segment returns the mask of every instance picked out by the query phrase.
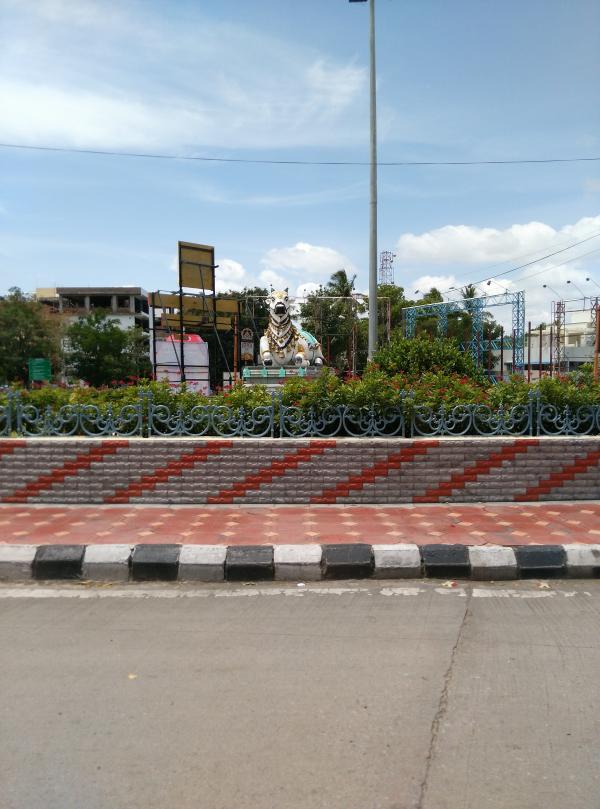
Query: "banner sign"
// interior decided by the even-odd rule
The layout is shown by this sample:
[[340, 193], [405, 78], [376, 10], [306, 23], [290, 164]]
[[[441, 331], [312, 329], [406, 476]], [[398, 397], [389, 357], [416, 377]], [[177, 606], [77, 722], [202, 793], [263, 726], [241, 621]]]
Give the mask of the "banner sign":
[[243, 328], [241, 331], [241, 348], [240, 355], [242, 361], [250, 362], [254, 362], [254, 336], [252, 330], [249, 328]]
[[51, 377], [51, 363], [49, 359], [45, 358], [30, 358], [28, 362], [29, 378], [31, 382], [36, 381], [50, 381]]
[[181, 287], [213, 291], [215, 290], [215, 273], [214, 250], [213, 246], [190, 243], [179, 241], [178, 246], [179, 272], [179, 283]]

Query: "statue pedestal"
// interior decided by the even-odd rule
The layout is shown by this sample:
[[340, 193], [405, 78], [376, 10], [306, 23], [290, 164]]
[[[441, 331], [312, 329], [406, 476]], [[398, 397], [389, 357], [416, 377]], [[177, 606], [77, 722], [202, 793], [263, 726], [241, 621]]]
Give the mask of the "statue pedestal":
[[324, 367], [310, 366], [303, 368], [289, 367], [283, 368], [256, 366], [245, 366], [242, 371], [242, 380], [245, 387], [260, 385], [266, 386], [268, 389], [275, 390], [282, 386], [288, 379], [295, 378], [316, 379], [321, 373]]

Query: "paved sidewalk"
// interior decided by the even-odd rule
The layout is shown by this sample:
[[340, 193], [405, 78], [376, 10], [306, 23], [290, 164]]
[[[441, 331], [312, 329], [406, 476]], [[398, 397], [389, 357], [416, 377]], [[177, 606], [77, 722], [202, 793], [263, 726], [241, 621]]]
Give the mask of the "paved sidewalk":
[[520, 545], [537, 544], [600, 543], [600, 502], [595, 501], [511, 504], [461, 504], [406, 506], [201, 506], [197, 507], [141, 506], [0, 506], [0, 543], [21, 544], [146, 544], [172, 542], [186, 544], [228, 545], [358, 543], [414, 543], [418, 545], [437, 543], [476, 545]]

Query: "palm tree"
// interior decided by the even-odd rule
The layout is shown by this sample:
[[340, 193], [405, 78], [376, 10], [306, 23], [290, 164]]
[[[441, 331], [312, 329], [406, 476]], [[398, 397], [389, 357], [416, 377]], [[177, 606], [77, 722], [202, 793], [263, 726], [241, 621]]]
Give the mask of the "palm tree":
[[353, 298], [356, 276], [349, 277], [346, 270], [342, 268], [333, 273], [326, 285], [310, 296], [302, 306], [300, 314], [303, 327], [318, 337], [322, 344], [324, 352], [328, 357], [330, 364], [342, 370], [351, 368], [352, 360], [353, 330], [356, 324], [357, 304]]

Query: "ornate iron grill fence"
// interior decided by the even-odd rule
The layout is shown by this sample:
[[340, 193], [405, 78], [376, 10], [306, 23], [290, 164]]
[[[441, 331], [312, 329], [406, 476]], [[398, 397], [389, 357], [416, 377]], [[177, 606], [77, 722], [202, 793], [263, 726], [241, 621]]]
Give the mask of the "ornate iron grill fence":
[[397, 402], [387, 407], [339, 405], [320, 409], [299, 407], [283, 404], [281, 394], [273, 394], [270, 403], [253, 409], [228, 407], [223, 405], [196, 405], [187, 410], [171, 408], [155, 402], [151, 393], [141, 392], [137, 402], [118, 409], [93, 405], [66, 405], [59, 408], [40, 408], [23, 402], [18, 392], [8, 392], [6, 404], [0, 405], [0, 437], [58, 437], [77, 436], [100, 437], [160, 437], [209, 436], [259, 438], [394, 437], [542, 436], [576, 436], [600, 434], [600, 405], [561, 408], [541, 401], [538, 395], [530, 393], [526, 404], [496, 409], [480, 404], [433, 408], [415, 404], [411, 395], [401, 394]]

